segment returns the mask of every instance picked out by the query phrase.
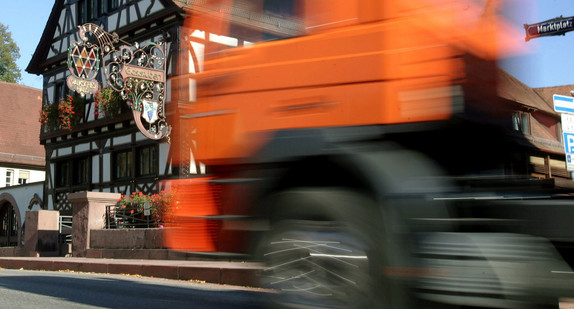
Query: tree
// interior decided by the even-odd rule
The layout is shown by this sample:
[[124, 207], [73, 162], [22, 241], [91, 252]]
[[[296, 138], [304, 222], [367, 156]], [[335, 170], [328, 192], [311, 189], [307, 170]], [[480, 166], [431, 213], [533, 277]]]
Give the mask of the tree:
[[20, 70], [16, 64], [16, 60], [20, 57], [19, 50], [18, 46], [13, 40], [7, 26], [0, 23], [0, 80], [7, 82], [15, 83], [19, 82], [21, 78], [21, 74]]

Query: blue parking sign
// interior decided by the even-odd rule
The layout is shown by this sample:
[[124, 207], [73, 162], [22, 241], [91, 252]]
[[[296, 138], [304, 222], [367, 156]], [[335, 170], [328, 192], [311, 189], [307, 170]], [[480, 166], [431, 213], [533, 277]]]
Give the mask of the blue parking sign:
[[563, 133], [564, 139], [565, 152], [568, 153], [574, 153], [574, 133]]

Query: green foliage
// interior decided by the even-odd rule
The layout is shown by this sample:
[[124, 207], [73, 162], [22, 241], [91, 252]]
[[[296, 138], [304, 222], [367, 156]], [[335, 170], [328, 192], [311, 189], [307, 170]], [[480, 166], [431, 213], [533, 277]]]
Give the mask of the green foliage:
[[117, 206], [117, 211], [121, 211], [124, 209], [130, 209], [131, 215], [138, 215], [138, 213], [143, 213], [145, 203], [149, 203], [151, 216], [157, 226], [162, 226], [163, 223], [170, 221], [170, 216], [171, 212], [170, 207], [175, 192], [171, 190], [169, 191], [162, 191], [158, 194], [149, 195], [145, 195], [141, 192], [135, 192], [128, 196], [122, 195], [120, 199], [118, 199]]
[[21, 80], [21, 74], [20, 70], [16, 64], [16, 60], [20, 57], [19, 48], [16, 44], [12, 39], [11, 34], [8, 30], [8, 27], [0, 23], [0, 80], [5, 82], [16, 83]]
[[78, 122], [80, 117], [82, 117], [85, 107], [85, 99], [78, 95], [68, 95], [60, 100], [59, 104], [48, 104], [44, 105], [40, 113], [40, 117], [39, 121], [49, 130], [63, 129], [71, 131]]
[[72, 131], [72, 125], [75, 112], [73, 104], [73, 97], [69, 95], [61, 100], [58, 106], [58, 110], [60, 119], [60, 126], [64, 129]]
[[120, 114], [122, 110], [122, 105], [125, 104], [121, 97], [119, 93], [110, 87], [104, 87], [102, 90], [98, 91], [94, 97], [95, 106], [94, 113], [97, 119], [99, 114], [104, 117], [114, 117]]
[[45, 104], [42, 109], [41, 111], [40, 118], [40, 123], [44, 125], [49, 130], [54, 130], [58, 128], [59, 126], [59, 115], [58, 108], [59, 104]]

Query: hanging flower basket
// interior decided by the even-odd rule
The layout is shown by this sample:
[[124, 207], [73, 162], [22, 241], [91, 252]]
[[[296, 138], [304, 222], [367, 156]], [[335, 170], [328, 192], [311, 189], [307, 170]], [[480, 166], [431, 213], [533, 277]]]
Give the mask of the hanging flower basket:
[[104, 87], [102, 90], [98, 91], [94, 97], [95, 108], [94, 109], [94, 114], [96, 118], [111, 117], [111, 118], [115, 117], [120, 114], [125, 110], [124, 105], [126, 105], [118, 92], [113, 89], [109, 87]]
[[43, 106], [40, 115], [40, 122], [45, 126], [48, 131], [62, 129], [71, 131], [79, 121], [83, 114], [85, 105], [85, 100], [78, 95], [68, 95], [60, 100], [59, 104], [47, 104]]
[[60, 128], [67, 130], [72, 130], [72, 123], [74, 123], [74, 118], [75, 112], [73, 102], [73, 96], [69, 95], [64, 98], [59, 102], [58, 109], [60, 120]]
[[59, 128], [59, 121], [58, 104], [48, 104], [44, 105], [40, 113], [40, 123], [44, 126], [47, 131], [55, 130]]

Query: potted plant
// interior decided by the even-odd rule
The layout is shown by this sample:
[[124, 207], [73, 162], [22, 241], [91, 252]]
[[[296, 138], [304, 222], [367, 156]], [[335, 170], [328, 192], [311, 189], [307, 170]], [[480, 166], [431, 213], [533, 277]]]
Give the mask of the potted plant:
[[42, 125], [44, 125], [46, 131], [50, 131], [59, 128], [59, 121], [58, 104], [45, 104], [42, 109], [40, 113], [40, 120], [39, 120]]
[[71, 131], [74, 123], [75, 125], [75, 118], [74, 116], [76, 113], [73, 102], [74, 101], [73, 96], [69, 95], [60, 100], [58, 105], [59, 123], [60, 128]]
[[44, 105], [40, 113], [40, 122], [45, 125], [45, 128], [49, 131], [59, 129], [72, 130], [78, 122], [83, 113], [85, 104], [85, 100], [78, 95], [67, 95], [58, 102], [58, 104], [48, 104]]
[[122, 113], [123, 109], [124, 102], [122, 99], [120, 94], [111, 87], [105, 87], [98, 91], [94, 97], [95, 106], [94, 111], [96, 118], [100, 117], [110, 117], [112, 118]]
[[[134, 192], [129, 196], [123, 196], [117, 201], [116, 214], [124, 218], [124, 221], [119, 224], [123, 227], [138, 227], [137, 221], [152, 220], [152, 227], [163, 227], [163, 223], [169, 220], [170, 207], [169, 207], [174, 193], [170, 191], [162, 191], [158, 194], [146, 195], [141, 192]], [[149, 215], [145, 213], [146, 203], [148, 205]]]

